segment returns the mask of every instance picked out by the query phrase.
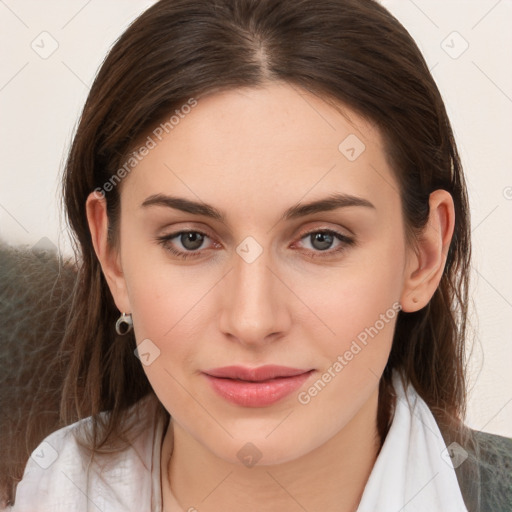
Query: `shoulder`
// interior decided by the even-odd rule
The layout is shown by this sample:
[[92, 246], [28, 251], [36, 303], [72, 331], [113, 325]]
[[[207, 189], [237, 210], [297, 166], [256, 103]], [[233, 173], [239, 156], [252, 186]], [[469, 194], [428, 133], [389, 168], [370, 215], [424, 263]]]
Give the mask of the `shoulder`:
[[480, 470], [480, 478], [482, 489], [482, 501], [488, 504], [489, 510], [497, 511], [504, 510], [512, 510], [512, 438], [502, 436], [485, 432], [473, 431], [473, 434], [477, 448], [477, 457]]
[[469, 511], [483, 511], [503, 512], [512, 510], [512, 439], [508, 437], [470, 429], [471, 441], [463, 449], [464, 459], [456, 469], [457, 477]]
[[104, 512], [119, 510], [148, 510], [148, 505], [154, 501], [153, 469], [156, 465], [155, 456], [160, 454], [154, 450], [162, 436], [162, 424], [155, 412], [154, 403], [144, 399], [129, 410], [130, 419], [137, 420], [143, 418], [144, 426], [125, 448], [108, 454], [96, 455], [91, 460], [91, 452], [81, 446], [77, 439], [78, 431], [92, 428], [92, 418], [86, 418], [56, 431], [45, 438], [32, 453], [26, 465], [22, 480], [18, 483], [14, 505], [6, 510], [10, 512], [74, 512], [98, 509]]
[[512, 438], [486, 432], [472, 430], [473, 435], [482, 453], [490, 457], [498, 457], [510, 461], [512, 458]]
[[77, 502], [80, 504], [82, 500], [78, 493], [78, 489], [83, 488], [86, 471], [86, 462], [82, 451], [77, 443], [75, 436], [77, 429], [87, 425], [88, 418], [57, 430], [46, 437], [31, 454], [26, 464], [22, 480], [17, 484], [14, 506], [8, 510], [23, 512], [33, 510], [43, 511], [67, 509], [73, 511]]

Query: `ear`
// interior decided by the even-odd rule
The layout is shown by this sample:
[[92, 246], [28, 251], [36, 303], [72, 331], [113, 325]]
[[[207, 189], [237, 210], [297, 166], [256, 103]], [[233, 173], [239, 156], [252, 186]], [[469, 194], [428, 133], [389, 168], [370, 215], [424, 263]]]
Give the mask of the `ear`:
[[120, 249], [113, 249], [107, 243], [108, 225], [108, 221], [105, 197], [95, 191], [90, 194], [86, 201], [86, 212], [93, 245], [104, 275], [117, 307], [121, 312], [130, 313], [131, 309], [128, 297], [126, 284], [121, 264]]
[[416, 247], [409, 249], [404, 278], [404, 285], [400, 302], [404, 312], [415, 312], [426, 306], [432, 297], [438, 286], [442, 277], [446, 262], [448, 251], [454, 230], [455, 214], [453, 199], [449, 192], [442, 190], [436, 190], [429, 195], [429, 219], [417, 242]]

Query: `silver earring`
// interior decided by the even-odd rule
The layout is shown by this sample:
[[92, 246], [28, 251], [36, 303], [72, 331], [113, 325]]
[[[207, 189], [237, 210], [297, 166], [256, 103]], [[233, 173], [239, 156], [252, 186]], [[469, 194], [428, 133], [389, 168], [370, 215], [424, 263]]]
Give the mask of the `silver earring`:
[[[131, 314], [127, 314], [123, 312], [119, 318], [118, 319], [115, 325], [116, 332], [120, 335], [124, 335], [131, 331], [133, 327], [132, 316]], [[126, 329], [122, 330], [122, 324], [126, 324]]]

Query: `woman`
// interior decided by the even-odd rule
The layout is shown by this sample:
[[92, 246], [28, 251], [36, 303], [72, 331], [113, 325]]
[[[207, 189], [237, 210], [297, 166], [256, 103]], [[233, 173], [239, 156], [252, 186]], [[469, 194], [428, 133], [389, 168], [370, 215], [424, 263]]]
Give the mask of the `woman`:
[[474, 432], [464, 426], [465, 400], [464, 346], [470, 249], [470, 230], [465, 182], [453, 135], [440, 94], [415, 43], [398, 21], [373, 0], [220, 0], [209, 2], [161, 0], [134, 22], [113, 47], [90, 91], [68, 159], [63, 185], [65, 206], [82, 264], [61, 351], [72, 354], [62, 396], [61, 418], [81, 420], [53, 433], [33, 452], [17, 490], [13, 510], [228, 510], [425, 511], [510, 510], [511, 440]]

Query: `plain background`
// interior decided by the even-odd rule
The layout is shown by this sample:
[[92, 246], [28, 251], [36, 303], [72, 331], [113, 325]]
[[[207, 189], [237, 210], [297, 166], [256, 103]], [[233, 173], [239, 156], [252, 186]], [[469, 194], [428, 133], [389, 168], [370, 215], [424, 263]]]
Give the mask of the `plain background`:
[[[399, 19], [415, 39], [424, 55], [445, 101], [459, 147], [468, 183], [471, 207], [474, 251], [470, 335], [472, 332], [471, 377], [467, 423], [474, 428], [512, 437], [512, 244], [510, 231], [512, 216], [512, 72], [512, 0], [382, 0], [383, 4]], [[12, 245], [54, 246], [65, 255], [72, 254], [64, 220], [60, 218], [60, 177], [67, 152], [80, 112], [96, 72], [111, 45], [137, 15], [153, 4], [154, 0], [44, 0], [0, 0], [0, 36], [2, 59], [0, 70], [0, 238]]]

